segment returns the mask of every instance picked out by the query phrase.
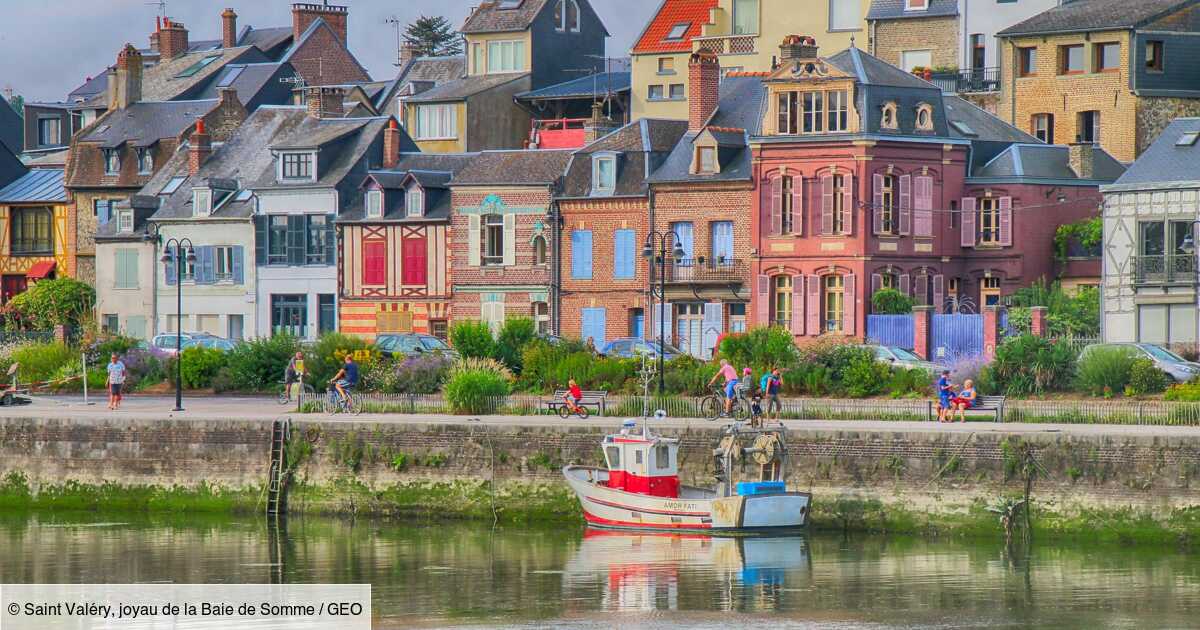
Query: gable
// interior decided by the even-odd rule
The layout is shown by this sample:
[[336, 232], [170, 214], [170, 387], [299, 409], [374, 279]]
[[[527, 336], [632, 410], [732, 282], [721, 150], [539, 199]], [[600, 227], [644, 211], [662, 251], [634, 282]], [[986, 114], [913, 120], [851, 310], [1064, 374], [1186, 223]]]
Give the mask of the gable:
[[296, 70], [308, 85], [335, 85], [370, 81], [371, 77], [323, 20], [319, 20], [288, 54], [286, 59]]

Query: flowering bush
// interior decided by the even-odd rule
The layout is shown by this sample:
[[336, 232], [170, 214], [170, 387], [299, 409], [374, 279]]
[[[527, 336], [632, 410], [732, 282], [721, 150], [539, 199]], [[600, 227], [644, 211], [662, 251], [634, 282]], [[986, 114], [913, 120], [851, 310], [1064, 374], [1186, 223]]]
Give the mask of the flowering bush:
[[436, 393], [445, 382], [454, 363], [453, 359], [437, 354], [419, 354], [409, 356], [395, 362], [380, 361], [370, 374], [369, 379], [378, 390], [386, 393], [423, 395]]

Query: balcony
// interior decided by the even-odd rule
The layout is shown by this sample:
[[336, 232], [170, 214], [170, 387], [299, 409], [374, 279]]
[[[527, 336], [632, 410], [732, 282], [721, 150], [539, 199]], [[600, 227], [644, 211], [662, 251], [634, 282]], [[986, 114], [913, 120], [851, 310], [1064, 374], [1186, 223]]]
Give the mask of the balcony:
[[740, 284], [744, 282], [747, 267], [743, 261], [734, 259], [707, 259], [703, 257], [693, 259], [685, 258], [671, 261], [666, 271], [666, 283], [681, 284]]
[[1131, 267], [1134, 283], [1138, 285], [1166, 285], [1170, 284], [1191, 286], [1197, 281], [1196, 268], [1196, 256], [1192, 254], [1174, 254], [1170, 255], [1136, 256], [1131, 258]]
[[583, 147], [586, 143], [586, 125], [588, 119], [560, 118], [562, 119], [542, 119], [533, 121], [530, 137], [530, 143], [540, 149], [571, 149]]
[[932, 73], [928, 79], [940, 88], [945, 93], [957, 94], [968, 93], [983, 93], [999, 91], [1001, 75], [999, 67], [961, 70], [952, 72]]
[[756, 55], [756, 42], [757, 36], [749, 35], [724, 35], [720, 36], [697, 37], [693, 38], [693, 50], [706, 49], [718, 55]]

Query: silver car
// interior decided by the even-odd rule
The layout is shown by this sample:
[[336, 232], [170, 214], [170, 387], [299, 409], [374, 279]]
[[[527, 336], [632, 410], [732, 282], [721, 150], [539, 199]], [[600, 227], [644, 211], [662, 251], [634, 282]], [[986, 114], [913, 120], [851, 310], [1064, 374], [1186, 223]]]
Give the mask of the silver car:
[[946, 367], [923, 359], [911, 351], [897, 346], [869, 345], [862, 346], [874, 352], [877, 360], [895, 367], [899, 367], [907, 369], [921, 369], [931, 373], [938, 373]]
[[1084, 359], [1088, 354], [1100, 348], [1126, 349], [1138, 358], [1146, 358], [1153, 362], [1156, 367], [1167, 374], [1175, 381], [1179, 383], [1186, 383], [1200, 376], [1200, 363], [1190, 362], [1176, 354], [1156, 344], [1142, 343], [1109, 343], [1087, 345], [1080, 354], [1080, 360]]

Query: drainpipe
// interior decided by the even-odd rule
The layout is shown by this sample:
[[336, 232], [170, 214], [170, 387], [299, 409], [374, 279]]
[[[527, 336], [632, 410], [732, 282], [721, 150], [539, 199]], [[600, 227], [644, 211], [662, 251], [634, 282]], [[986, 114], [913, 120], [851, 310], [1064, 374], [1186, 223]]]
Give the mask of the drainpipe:
[[[653, 312], [653, 301], [654, 271], [653, 256], [645, 261], [647, 265], [647, 285], [643, 322], [643, 339], [655, 339], [650, 331], [659, 326], [657, 321], [660, 314]], [[655, 231], [656, 227], [655, 192], [652, 185], [647, 185], [649, 221], [645, 239], [649, 241], [649, 235]], [[662, 301], [665, 305], [665, 295]]]
[[552, 232], [552, 247], [551, 280], [549, 295], [549, 302], [552, 334], [557, 336], [561, 334], [560, 328], [561, 320], [561, 236], [563, 223], [558, 200], [551, 202], [549, 218]]
[[1007, 42], [1010, 44], [1010, 115], [1009, 121], [1010, 125], [1015, 126], [1016, 100], [1016, 77], [1018, 72], [1019, 56], [1017, 48], [1010, 38]]

